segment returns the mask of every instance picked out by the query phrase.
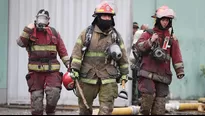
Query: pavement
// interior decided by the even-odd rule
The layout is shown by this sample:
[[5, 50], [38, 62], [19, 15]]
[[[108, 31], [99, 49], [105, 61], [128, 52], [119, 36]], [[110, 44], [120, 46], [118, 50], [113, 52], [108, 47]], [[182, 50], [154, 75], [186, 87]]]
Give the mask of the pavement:
[[[5, 105], [1, 105], [0, 108], [0, 115], [31, 115], [31, 111], [29, 106], [25, 106], [19, 105], [20, 106], [14, 105], [8, 105], [10, 106]], [[62, 107], [64, 106], [58, 106], [56, 110], [56, 115], [78, 115], [79, 113], [78, 108], [71, 106]], [[46, 115], [45, 111], [44, 114], [45, 115]]]
[[[30, 110], [31, 109], [25, 109], [19, 108], [21, 109], [17, 108], [12, 108], [0, 107], [0, 115], [31, 115]], [[197, 111], [177, 111], [175, 112], [171, 112], [165, 114], [167, 115], [205, 115], [205, 114], [197, 112]], [[56, 112], [56, 115], [79, 115], [79, 111], [77, 110], [59, 110], [59, 108]], [[45, 115], [46, 115], [45, 111], [44, 114]]]
[[[15, 108], [17, 109], [11, 108], [4, 108], [0, 107], [0, 115], [31, 115], [30, 110], [31, 109], [21, 109]], [[77, 111], [71, 111], [61, 110], [57, 110], [56, 113], [56, 115], [77, 115], [80, 113]], [[43, 114], [46, 115], [46, 113]]]
[[[30, 110], [30, 105], [24, 105], [20, 104], [22, 105], [16, 104], [12, 104], [8, 105], [0, 105], [0, 115], [31, 115]], [[78, 106], [66, 106], [68, 105], [64, 106], [58, 105], [56, 109], [56, 115], [79, 115], [79, 111]], [[203, 113], [196, 111], [170, 111], [172, 112], [167, 112], [166, 115], [205, 115], [205, 113]], [[189, 103], [196, 103], [196, 101], [189, 101]], [[94, 106], [96, 107], [93, 107], [93, 109], [96, 108], [98, 108], [98, 106]], [[175, 102], [177, 101], [173, 101], [171, 102]], [[44, 114], [45, 115], [46, 115], [45, 111]], [[187, 102], [188, 101], [184, 102], [187, 103]]]

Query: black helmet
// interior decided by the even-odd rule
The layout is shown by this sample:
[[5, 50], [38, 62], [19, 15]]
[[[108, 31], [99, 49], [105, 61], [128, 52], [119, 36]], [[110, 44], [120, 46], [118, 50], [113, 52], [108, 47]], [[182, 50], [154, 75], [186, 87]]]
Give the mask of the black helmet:
[[44, 16], [48, 17], [46, 18], [51, 18], [49, 16], [49, 12], [43, 9], [42, 9], [37, 13], [36, 18], [43, 15]]

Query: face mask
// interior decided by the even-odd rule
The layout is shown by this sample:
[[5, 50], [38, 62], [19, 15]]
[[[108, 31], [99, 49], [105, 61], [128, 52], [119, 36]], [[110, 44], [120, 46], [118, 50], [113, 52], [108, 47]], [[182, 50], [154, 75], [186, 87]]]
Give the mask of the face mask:
[[45, 28], [49, 23], [49, 19], [47, 17], [43, 16], [38, 16], [36, 20], [36, 26], [38, 31], [40, 31], [44, 30], [44, 26]]
[[111, 29], [112, 24], [112, 20], [104, 20], [100, 18], [99, 19], [97, 24], [99, 28], [103, 31], [105, 31], [109, 29], [110, 27]]

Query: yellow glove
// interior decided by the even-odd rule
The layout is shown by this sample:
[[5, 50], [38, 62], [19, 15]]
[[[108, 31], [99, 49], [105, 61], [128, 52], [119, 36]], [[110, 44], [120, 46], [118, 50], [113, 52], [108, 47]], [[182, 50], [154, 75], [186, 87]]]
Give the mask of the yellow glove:
[[79, 79], [79, 72], [73, 69], [71, 69], [71, 77], [73, 80], [78, 79]]

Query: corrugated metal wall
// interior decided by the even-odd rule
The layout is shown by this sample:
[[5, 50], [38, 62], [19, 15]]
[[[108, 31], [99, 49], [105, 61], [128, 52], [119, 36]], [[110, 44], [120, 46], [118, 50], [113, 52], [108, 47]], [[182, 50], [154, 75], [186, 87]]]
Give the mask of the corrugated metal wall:
[[151, 2], [150, 0], [143, 0], [145, 1], [138, 0], [134, 0], [133, 3], [133, 9], [134, 7], [133, 16], [133, 21], [137, 21], [140, 25], [144, 23], [150, 25], [148, 26], [153, 27], [154, 23], [154, 21], [150, 16], [154, 14], [155, 13], [155, 9], [163, 5], [167, 5], [171, 8], [176, 12], [176, 17], [177, 17], [173, 22], [174, 30], [175, 34], [178, 38], [185, 66], [185, 75], [184, 79], [180, 80], [178, 80], [172, 67], [173, 76], [173, 80], [171, 85], [170, 86], [170, 97], [173, 99], [197, 99], [200, 97], [204, 97], [205, 95], [205, 89], [204, 91], [205, 83], [204, 85], [205, 81], [204, 75], [202, 75], [201, 66], [205, 65], [205, 59], [204, 61], [205, 56], [204, 51], [205, 53], [204, 45], [205, 47], [205, 38], [204, 34], [205, 30], [205, 15], [204, 10], [205, 12], [205, 6], [204, 8], [205, 1], [203, 0], [188, 1], [186, 0], [156, 0]]
[[[81, 31], [91, 24], [93, 20], [92, 14], [93, 14], [95, 6], [100, 3], [100, 0], [9, 0], [9, 53], [8, 62], [9, 60], [8, 69], [9, 69], [8, 76], [8, 103], [29, 103], [29, 97], [28, 88], [26, 82], [25, 76], [27, 72], [27, 62], [28, 57], [25, 49], [18, 47], [16, 43], [16, 40], [19, 36], [23, 30], [24, 26], [34, 21], [36, 13], [42, 8], [46, 9], [49, 11], [51, 19], [50, 21], [50, 25], [56, 28], [60, 33], [67, 48], [69, 55], [70, 55], [76, 40]], [[117, 8], [117, 16], [115, 17], [116, 27], [121, 34], [125, 42], [127, 48], [129, 49], [132, 31], [132, 0], [110, 0], [108, 1], [114, 3]], [[73, 93], [67, 91], [63, 88], [59, 102], [61, 104], [77, 105], [77, 99]], [[117, 100], [123, 102], [118, 102], [118, 104], [127, 104], [128, 102], [124, 100]], [[61, 71], [66, 72], [66, 68], [61, 64]], [[98, 104], [98, 101], [94, 103], [94, 104]]]

